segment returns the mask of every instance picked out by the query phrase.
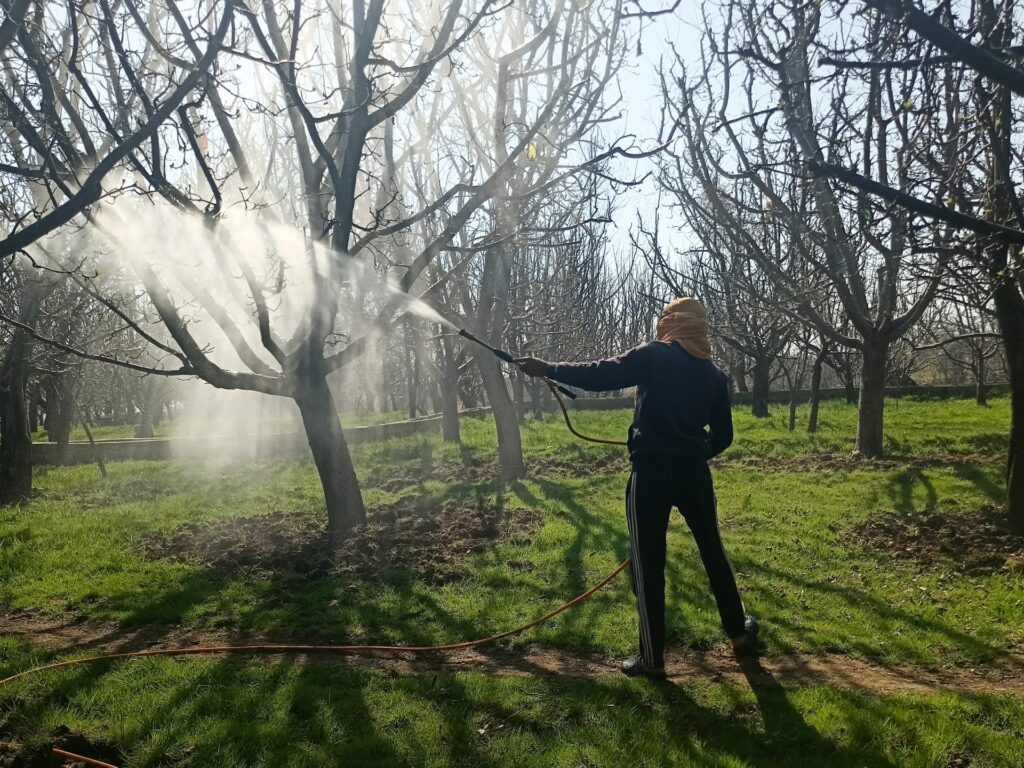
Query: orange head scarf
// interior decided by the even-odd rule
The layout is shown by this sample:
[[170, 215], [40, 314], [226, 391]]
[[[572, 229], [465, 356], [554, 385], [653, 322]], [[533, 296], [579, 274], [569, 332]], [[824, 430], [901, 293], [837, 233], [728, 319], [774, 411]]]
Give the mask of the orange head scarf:
[[657, 325], [657, 337], [659, 341], [673, 341], [679, 343], [689, 354], [702, 359], [711, 359], [711, 346], [708, 334], [708, 325], [706, 308], [695, 298], [684, 297], [675, 299], [666, 305]]

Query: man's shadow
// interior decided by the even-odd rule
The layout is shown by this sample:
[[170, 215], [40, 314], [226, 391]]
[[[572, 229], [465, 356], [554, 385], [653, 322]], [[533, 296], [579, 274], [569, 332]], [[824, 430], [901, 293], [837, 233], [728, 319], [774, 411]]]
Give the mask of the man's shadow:
[[693, 730], [695, 722], [685, 715], [695, 709], [700, 712], [698, 722], [711, 727], [709, 732], [718, 734], [723, 739], [717, 746], [752, 767], [794, 765], [870, 768], [898, 768], [898, 764], [885, 755], [880, 744], [872, 742], [854, 745], [843, 745], [823, 735], [808, 723], [791, 701], [793, 689], [787, 690], [769, 669], [765, 668], [759, 658], [737, 658], [737, 663], [753, 693], [763, 722], [763, 733], [752, 727], [750, 721], [710, 710], [698, 704], [671, 680], [656, 683], [659, 695], [666, 704], [676, 710], [669, 718], [675, 727]]

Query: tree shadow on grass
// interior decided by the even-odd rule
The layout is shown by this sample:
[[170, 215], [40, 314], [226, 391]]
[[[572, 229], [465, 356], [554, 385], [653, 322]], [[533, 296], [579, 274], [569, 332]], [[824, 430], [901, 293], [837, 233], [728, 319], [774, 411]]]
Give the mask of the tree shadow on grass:
[[993, 480], [990, 474], [976, 464], [957, 464], [952, 467], [955, 474], [959, 477], [970, 483], [993, 503], [1000, 504], [1006, 501], [1005, 486]]

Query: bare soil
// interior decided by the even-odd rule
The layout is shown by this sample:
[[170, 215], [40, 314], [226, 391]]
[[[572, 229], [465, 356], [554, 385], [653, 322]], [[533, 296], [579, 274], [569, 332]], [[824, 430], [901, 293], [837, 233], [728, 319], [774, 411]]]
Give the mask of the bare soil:
[[866, 459], [854, 454], [825, 453], [788, 456], [760, 456], [718, 457], [711, 462], [713, 467], [735, 466], [752, 468], [771, 473], [792, 472], [846, 472], [858, 470], [887, 471], [968, 465], [986, 465], [1004, 459], [1002, 455], [989, 453], [958, 453], [954, 452], [923, 455], [891, 455], [878, 459]]
[[[824, 473], [848, 472], [857, 470], [890, 471], [950, 467], [965, 465], [988, 465], [1002, 460], [1002, 454], [979, 453], [936, 453], [922, 456], [893, 455], [880, 459], [866, 459], [850, 454], [827, 453], [790, 456], [759, 456], [719, 457], [711, 461], [712, 468], [738, 467], [754, 469], [767, 473], [809, 472]], [[497, 463], [474, 459], [467, 463], [444, 463], [433, 466], [389, 470], [387, 476], [370, 477], [368, 481], [369, 486], [393, 492], [431, 480], [452, 483], [476, 483], [496, 480], [500, 475]], [[628, 472], [631, 466], [624, 451], [583, 457], [554, 455], [532, 460], [529, 469], [531, 477], [588, 477], [598, 473], [613, 473]]]
[[324, 516], [276, 512], [268, 515], [187, 524], [175, 530], [146, 538], [141, 545], [146, 556], [197, 565], [213, 571], [229, 572], [247, 568], [280, 574], [310, 575], [344, 574], [358, 580], [377, 580], [398, 572], [410, 573], [430, 583], [441, 583], [461, 578], [457, 565], [468, 556], [494, 546], [497, 542], [523, 540], [540, 526], [542, 515], [533, 509], [508, 511], [486, 499], [456, 501], [451, 499], [438, 504], [410, 498], [390, 506], [367, 510], [368, 522], [354, 531], [340, 548], [333, 546], [328, 538]]
[[123, 757], [114, 745], [101, 741], [93, 741], [79, 734], [74, 733], [64, 726], [60, 726], [51, 736], [49, 741], [28, 752], [24, 750], [20, 744], [0, 741], [0, 768], [65, 768], [69, 766], [82, 766], [82, 762], [74, 762], [53, 753], [52, 749], [55, 747], [71, 753], [111, 764], [120, 765]]
[[864, 547], [914, 561], [925, 567], [942, 567], [973, 575], [986, 575], [1005, 569], [1024, 572], [1024, 537], [1009, 531], [1005, 509], [990, 505], [968, 512], [957, 509], [938, 509], [927, 512], [909, 512], [875, 518], [859, 524], [854, 528], [854, 535]]

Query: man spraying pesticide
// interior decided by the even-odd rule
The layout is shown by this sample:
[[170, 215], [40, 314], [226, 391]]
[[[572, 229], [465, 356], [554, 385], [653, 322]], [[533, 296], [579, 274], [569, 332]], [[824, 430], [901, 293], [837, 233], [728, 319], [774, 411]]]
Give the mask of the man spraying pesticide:
[[616, 390], [636, 386], [634, 418], [629, 430], [628, 446], [632, 470], [626, 490], [626, 513], [630, 544], [630, 570], [638, 607], [640, 655], [622, 662], [625, 675], [664, 679], [666, 536], [671, 507], [679, 508], [694, 537], [713, 590], [723, 626], [737, 654], [756, 654], [758, 624], [752, 616], [746, 615], [719, 532], [714, 487], [707, 461], [730, 446], [733, 436], [728, 378], [711, 360], [706, 309], [694, 298], [677, 298], [666, 306], [657, 325], [657, 339], [610, 359], [580, 363], [553, 363], [530, 357], [514, 360], [527, 375], [547, 378], [590, 391]]

